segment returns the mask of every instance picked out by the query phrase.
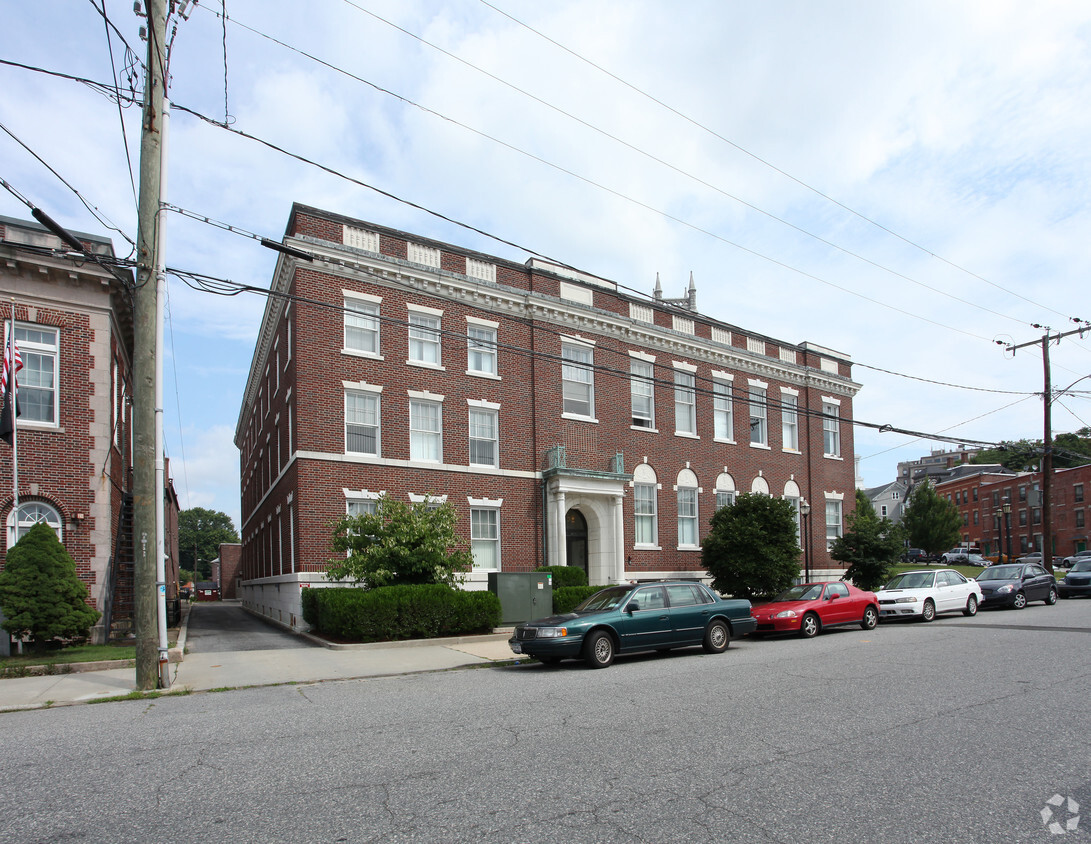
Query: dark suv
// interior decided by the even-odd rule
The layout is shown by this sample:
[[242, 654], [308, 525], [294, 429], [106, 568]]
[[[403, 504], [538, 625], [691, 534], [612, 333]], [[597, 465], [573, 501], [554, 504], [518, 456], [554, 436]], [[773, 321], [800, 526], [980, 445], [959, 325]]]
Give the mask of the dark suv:
[[929, 555], [922, 549], [916, 548], [909, 548], [902, 556], [902, 561], [911, 564], [915, 564], [930, 563]]

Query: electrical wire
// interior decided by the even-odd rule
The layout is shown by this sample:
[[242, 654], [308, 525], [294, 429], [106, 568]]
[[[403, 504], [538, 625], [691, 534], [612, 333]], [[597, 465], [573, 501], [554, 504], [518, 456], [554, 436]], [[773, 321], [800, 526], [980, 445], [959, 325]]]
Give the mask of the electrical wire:
[[[130, 154], [123, 112], [122, 99], [120, 92], [120, 86], [118, 86], [116, 100], [118, 108], [118, 113], [129, 176], [133, 194], [134, 207], [138, 206], [139, 202], [137, 195], [137, 190], [132, 160]], [[112, 78], [117, 81], [117, 70], [115, 62], [111, 35], [110, 31], [112, 24], [105, 11], [105, 0], [101, 0], [102, 4], [101, 10], [96, 6], [94, 0], [89, 0], [93, 8], [100, 12], [103, 20], [106, 35], [106, 39], [110, 60]]]
[[875, 227], [919, 251], [967, 275], [1028, 303], [1067, 318], [1066, 314], [1024, 296], [1016, 291], [1004, 287], [958, 264], [904, 236], [811, 185], [712, 129], [699, 121], [587, 58], [576, 51], [548, 36], [486, 0], [479, 0], [482, 4], [572, 56], [606, 75], [634, 92], [658, 105], [699, 129], [836, 206], [870, 225]]

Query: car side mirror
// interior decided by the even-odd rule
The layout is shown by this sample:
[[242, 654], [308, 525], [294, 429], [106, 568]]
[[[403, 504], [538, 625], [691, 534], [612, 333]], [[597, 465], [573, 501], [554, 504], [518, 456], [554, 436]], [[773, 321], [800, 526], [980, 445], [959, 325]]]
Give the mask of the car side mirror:
[[626, 612], [630, 614], [640, 609], [638, 601], [633, 600], [628, 603], [625, 609]]
[[833, 594], [828, 597], [828, 600], [834, 600], [840, 597], [840, 595], [838, 594]]

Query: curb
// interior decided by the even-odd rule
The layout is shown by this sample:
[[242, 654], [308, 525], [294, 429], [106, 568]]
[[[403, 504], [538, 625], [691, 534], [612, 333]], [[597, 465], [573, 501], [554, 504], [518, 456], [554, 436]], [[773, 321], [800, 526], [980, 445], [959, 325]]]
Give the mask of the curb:
[[507, 641], [515, 628], [495, 628], [493, 633], [440, 638], [369, 642], [365, 643], [340, 643], [332, 642], [308, 632], [297, 634], [315, 644], [331, 650], [362, 650], [461, 645], [492, 641]]

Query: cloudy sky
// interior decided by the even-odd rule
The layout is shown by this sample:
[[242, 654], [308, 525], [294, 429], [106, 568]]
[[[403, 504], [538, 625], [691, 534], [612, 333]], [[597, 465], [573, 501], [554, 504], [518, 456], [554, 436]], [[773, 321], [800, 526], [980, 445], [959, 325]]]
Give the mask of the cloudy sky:
[[[857, 420], [970, 441], [1042, 437], [1041, 350], [1006, 353], [1002, 343], [1024, 343], [1076, 327], [1071, 318], [1091, 319], [1091, 5], [1081, 0], [1029, 4], [998, 0], [895, 3], [659, 0], [309, 0], [223, 0], [202, 0], [177, 27], [171, 58], [171, 99], [180, 107], [230, 125], [232, 132], [176, 109], [171, 120], [166, 201], [195, 214], [279, 240], [293, 200], [523, 262], [529, 255], [246, 138], [245, 133], [414, 204], [648, 294], [658, 273], [667, 296], [681, 296], [692, 272], [702, 313], [791, 343], [809, 341], [851, 355], [861, 390], [854, 405]], [[88, 86], [41, 71], [124, 85], [145, 57], [131, 0], [105, 0], [111, 38], [96, 0], [9, 0], [0, 7], [0, 59], [41, 69], [0, 66], [0, 177], [68, 228], [108, 236], [123, 257], [136, 235], [136, 200], [125, 149], [138, 167], [140, 115]], [[211, 507], [239, 519], [238, 454], [232, 440], [264, 301], [252, 294], [223, 299], [170, 280], [165, 378], [167, 446], [183, 507]], [[276, 256], [249, 238], [172, 213], [167, 236], [167, 266], [268, 288]], [[894, 479], [897, 461], [923, 456], [940, 443], [858, 426], [855, 445], [866, 487]], [[1091, 335], [1067, 337], [1050, 349], [1058, 389], [1091, 375]], [[1055, 433], [1091, 425], [1090, 379], [1054, 403]], [[0, 190], [0, 214], [29, 219], [29, 208]], [[47, 164], [98, 212], [93, 215]]]

